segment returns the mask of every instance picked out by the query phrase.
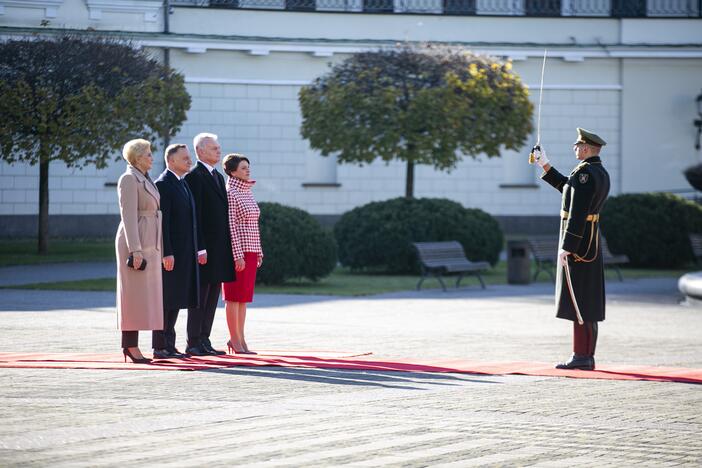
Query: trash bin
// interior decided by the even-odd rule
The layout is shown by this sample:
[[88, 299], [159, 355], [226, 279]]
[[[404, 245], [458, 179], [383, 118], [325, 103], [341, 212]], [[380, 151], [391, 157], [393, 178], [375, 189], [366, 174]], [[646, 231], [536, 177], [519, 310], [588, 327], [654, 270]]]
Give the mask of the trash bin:
[[507, 241], [507, 282], [510, 284], [530, 284], [530, 266], [531, 264], [529, 252], [528, 241], [523, 240]]

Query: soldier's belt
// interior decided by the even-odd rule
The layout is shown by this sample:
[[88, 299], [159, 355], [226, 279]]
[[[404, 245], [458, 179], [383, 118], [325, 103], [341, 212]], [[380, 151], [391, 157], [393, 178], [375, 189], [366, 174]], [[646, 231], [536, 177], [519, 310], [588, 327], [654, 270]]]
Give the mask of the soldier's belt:
[[[586, 221], [596, 222], [599, 221], [600, 214], [590, 214], [586, 217]], [[570, 217], [570, 213], [566, 211], [561, 211], [561, 218], [565, 220], [569, 219]]]

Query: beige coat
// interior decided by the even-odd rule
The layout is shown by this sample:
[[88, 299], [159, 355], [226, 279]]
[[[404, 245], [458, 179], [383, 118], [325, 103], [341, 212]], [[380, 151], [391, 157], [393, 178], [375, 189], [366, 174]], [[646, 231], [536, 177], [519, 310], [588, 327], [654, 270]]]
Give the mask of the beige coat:
[[[121, 221], [116, 234], [117, 270], [117, 298], [118, 328], [123, 331], [138, 330], [163, 330], [162, 257], [162, 230], [159, 192], [155, 185], [139, 170], [128, 165], [125, 172], [119, 179], [118, 190]], [[129, 254], [140, 251], [148, 263], [144, 271], [135, 270], [125, 265]]]

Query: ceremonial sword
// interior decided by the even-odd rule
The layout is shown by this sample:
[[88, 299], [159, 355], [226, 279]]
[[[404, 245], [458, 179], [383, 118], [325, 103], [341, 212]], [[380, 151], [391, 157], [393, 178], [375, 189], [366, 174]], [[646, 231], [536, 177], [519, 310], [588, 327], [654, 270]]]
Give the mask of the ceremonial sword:
[[[540, 144], [540, 127], [542, 102], [545, 67], [547, 55], [547, 51], [545, 48], [542, 64], [539, 97], [539, 101], [537, 115], [537, 140], [529, 156], [529, 163], [534, 165], [535, 161], [534, 151], [541, 151]], [[584, 323], [582, 318], [573, 288], [571, 278], [569, 266], [567, 257], [565, 260], [563, 266], [569, 293], [575, 309], [577, 321], [581, 326]]]

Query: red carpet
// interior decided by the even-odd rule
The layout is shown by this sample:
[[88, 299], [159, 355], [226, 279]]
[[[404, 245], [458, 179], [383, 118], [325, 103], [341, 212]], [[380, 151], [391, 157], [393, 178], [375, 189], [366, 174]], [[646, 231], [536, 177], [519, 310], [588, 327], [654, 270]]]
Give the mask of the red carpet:
[[603, 365], [595, 371], [562, 370], [554, 369], [552, 363], [524, 362], [477, 362], [460, 359], [428, 360], [404, 359], [378, 360], [364, 354], [321, 351], [260, 351], [259, 355], [235, 355], [200, 357], [178, 360], [160, 360], [147, 364], [124, 363], [121, 355], [112, 354], [60, 353], [49, 354], [31, 353], [0, 353], [0, 368], [57, 368], [90, 369], [151, 370], [202, 370], [241, 366], [269, 366], [377, 371], [389, 371], [439, 373], [458, 373], [492, 375], [505, 375], [509, 374], [539, 376], [618, 380], [638, 380], [693, 383], [702, 384], [702, 369], [645, 366]]

